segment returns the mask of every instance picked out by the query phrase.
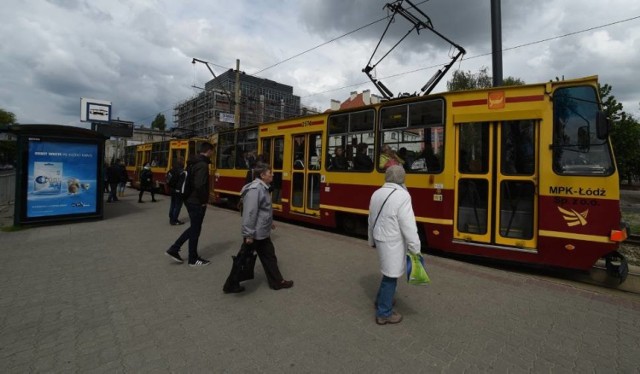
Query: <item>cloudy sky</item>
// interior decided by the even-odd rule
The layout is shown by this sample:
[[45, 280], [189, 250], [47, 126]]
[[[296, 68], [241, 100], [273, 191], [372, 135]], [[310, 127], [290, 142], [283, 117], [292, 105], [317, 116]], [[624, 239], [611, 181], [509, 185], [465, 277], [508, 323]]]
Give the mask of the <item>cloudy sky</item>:
[[[193, 57], [209, 61], [216, 75], [234, 67], [239, 58], [242, 71], [292, 86], [304, 105], [324, 110], [330, 106], [330, 99], [345, 100], [351, 91], [376, 90], [363, 72], [387, 23], [383, 6], [391, 0], [214, 0], [204, 1], [182, 0], [4, 0], [3, 21], [0, 25], [0, 107], [15, 114], [19, 123], [43, 123], [80, 125], [80, 97], [112, 101], [112, 117], [148, 125], [158, 113], [163, 113], [171, 126], [175, 104], [193, 97], [211, 76], [205, 65], [190, 63]], [[502, 0], [502, 20], [504, 75], [520, 78], [528, 83], [544, 82], [557, 77], [573, 78], [599, 74], [600, 82], [612, 85], [614, 95], [627, 112], [640, 116], [640, 0], [540, 0], [536, 1]], [[481, 67], [491, 68], [490, 0], [413, 0], [431, 19], [436, 30], [466, 49], [467, 55], [452, 68], [476, 73]], [[413, 33], [378, 65], [375, 73], [393, 93], [418, 91], [439, 67], [449, 62], [450, 46], [425, 29], [419, 34]], [[411, 27], [405, 19], [399, 18], [391, 26], [374, 62]], [[450, 72], [433, 92], [445, 91]]]

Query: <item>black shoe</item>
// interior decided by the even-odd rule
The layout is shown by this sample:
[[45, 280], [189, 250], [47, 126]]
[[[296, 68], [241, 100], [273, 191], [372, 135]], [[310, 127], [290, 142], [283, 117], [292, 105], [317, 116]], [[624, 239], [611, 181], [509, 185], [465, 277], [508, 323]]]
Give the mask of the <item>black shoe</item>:
[[230, 288], [223, 288], [223, 292], [226, 294], [233, 293], [240, 293], [246, 290], [245, 289], [243, 286], [237, 285], [236, 287]]
[[139, 200], [138, 203], [145, 203], [143, 201]]
[[190, 261], [189, 266], [194, 267], [198, 267], [205, 266], [210, 264], [210, 261], [200, 258], [198, 258], [195, 262], [191, 263]]
[[186, 223], [184, 222], [179, 220], [175, 223], [178, 225], [182, 225]]
[[177, 251], [173, 251], [170, 249], [166, 251], [165, 254], [172, 258], [175, 262], [179, 263], [183, 263], [183, 260], [180, 255]]
[[157, 202], [159, 200], [154, 200], [156, 199], [152, 200], [152, 202]]
[[293, 287], [294, 282], [291, 280], [283, 280], [279, 283], [271, 286], [272, 289], [277, 290], [289, 288]]

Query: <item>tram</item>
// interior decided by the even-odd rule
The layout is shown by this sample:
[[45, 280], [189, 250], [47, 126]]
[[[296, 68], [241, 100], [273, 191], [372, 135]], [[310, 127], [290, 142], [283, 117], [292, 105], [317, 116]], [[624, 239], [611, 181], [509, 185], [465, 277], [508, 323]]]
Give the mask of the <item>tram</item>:
[[125, 167], [132, 187], [136, 188], [140, 188], [139, 178], [141, 170], [146, 163], [150, 163], [156, 189], [162, 193], [168, 194], [169, 192], [165, 179], [168, 171], [172, 168], [178, 157], [182, 157], [186, 162], [196, 154], [200, 143], [208, 139], [194, 138], [191, 139], [177, 139], [133, 145], [125, 147]]
[[608, 135], [609, 125], [601, 109], [596, 76], [570, 80], [444, 93], [395, 99], [363, 107], [284, 120], [218, 133], [212, 197], [217, 201], [235, 202], [245, 181], [250, 159], [261, 154], [271, 165], [274, 173], [272, 199], [275, 215], [288, 219], [353, 232], [366, 233], [369, 198], [384, 182], [384, 171], [392, 159], [407, 170], [406, 185], [411, 195], [420, 235], [426, 247], [446, 252], [563, 268], [587, 270], [603, 257], [612, 271], [626, 277], [626, 260], [617, 251], [619, 243], [626, 239], [628, 229], [621, 223], [619, 179]]

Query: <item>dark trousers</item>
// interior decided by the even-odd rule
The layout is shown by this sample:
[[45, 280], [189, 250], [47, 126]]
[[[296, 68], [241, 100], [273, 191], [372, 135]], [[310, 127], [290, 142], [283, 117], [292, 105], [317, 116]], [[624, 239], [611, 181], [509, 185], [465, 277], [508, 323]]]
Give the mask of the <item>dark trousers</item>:
[[207, 206], [205, 205], [186, 202], [184, 204], [188, 212], [190, 220], [190, 226], [181, 235], [171, 247], [171, 251], [179, 251], [182, 245], [188, 240], [189, 242], [188, 246], [189, 250], [189, 263], [194, 263], [198, 258], [197, 247], [203, 221], [206, 211]]
[[283, 278], [281, 274], [277, 263], [277, 259], [274, 246], [270, 238], [265, 238], [267, 239], [254, 240], [253, 246], [263, 267], [270, 287], [274, 287], [278, 285], [282, 282]]
[[[237, 258], [241, 257], [243, 251], [250, 252], [251, 249], [255, 250], [262, 265], [269, 285], [272, 288], [279, 286], [283, 279], [278, 266], [274, 246], [270, 238], [260, 240], [256, 240], [249, 246], [243, 245], [238, 253]], [[234, 289], [240, 286], [237, 277], [237, 270], [235, 262], [234, 262], [231, 273], [227, 279], [223, 288], [225, 291]]]
[[142, 197], [145, 191], [149, 191], [151, 195], [152, 199], [152, 201], [156, 201], [155, 200], [154, 188], [151, 186], [147, 186], [149, 187], [142, 187], [140, 188], [139, 197], [139, 201], [142, 201]]
[[170, 223], [177, 223], [179, 216], [183, 203], [182, 195], [178, 192], [173, 192], [172, 190], [171, 194], [171, 198], [170, 209], [169, 213]]
[[109, 196], [107, 201], [109, 202], [114, 201], [118, 201], [117, 194], [117, 190], [118, 182], [112, 183], [110, 181], [109, 185], [110, 189]]

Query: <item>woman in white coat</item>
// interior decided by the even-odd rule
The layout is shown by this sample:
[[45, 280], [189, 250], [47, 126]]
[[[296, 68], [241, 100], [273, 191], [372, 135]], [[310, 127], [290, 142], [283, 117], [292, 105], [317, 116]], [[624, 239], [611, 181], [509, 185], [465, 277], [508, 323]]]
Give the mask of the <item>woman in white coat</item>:
[[419, 254], [421, 245], [417, 230], [415, 216], [412, 208], [411, 197], [404, 184], [405, 178], [405, 171], [402, 166], [394, 165], [387, 169], [385, 175], [385, 184], [373, 193], [370, 201], [368, 223], [368, 239], [369, 245], [376, 248], [380, 261], [380, 270], [383, 275], [376, 299], [376, 323], [382, 325], [389, 323], [398, 323], [402, 320], [402, 316], [393, 310], [393, 297], [396, 291], [397, 279], [404, 274], [406, 265], [405, 255], [407, 250]]

